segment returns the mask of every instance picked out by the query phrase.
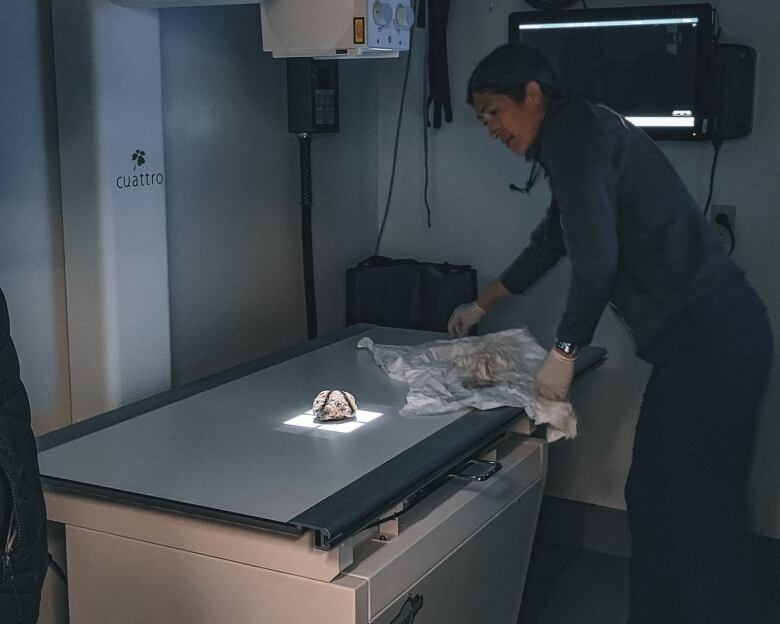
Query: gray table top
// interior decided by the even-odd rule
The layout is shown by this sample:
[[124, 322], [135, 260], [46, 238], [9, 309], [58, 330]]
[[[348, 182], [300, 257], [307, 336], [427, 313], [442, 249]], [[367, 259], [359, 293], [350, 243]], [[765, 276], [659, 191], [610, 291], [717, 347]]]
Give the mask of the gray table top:
[[[445, 476], [454, 466], [492, 445], [523, 412], [519, 407], [408, 418], [399, 415], [409, 389], [406, 384], [390, 380], [367, 349], [356, 349], [357, 341], [364, 335], [381, 344], [417, 344], [444, 337], [438, 333], [368, 326], [354, 326], [327, 337], [135, 403], [38, 438], [40, 473], [45, 484], [64, 490], [290, 532], [315, 529], [317, 547], [328, 548], [372, 520], [390, 506]], [[311, 410], [313, 399], [321, 390], [342, 389], [355, 395], [359, 408], [357, 419], [336, 424], [315, 424]], [[605, 350], [592, 348], [577, 361], [581, 372], [601, 362]]]
[[[41, 475], [71, 482], [285, 523], [457, 419], [454, 415], [438, 415], [425, 418], [402, 418], [398, 413], [405, 401], [407, 385], [393, 381], [375, 364], [369, 350], [355, 348], [358, 340], [363, 334], [385, 344], [415, 344], [442, 336], [428, 332], [383, 328], [375, 328], [261, 370], [40, 452]], [[310, 412], [313, 399], [323, 389], [344, 389], [355, 395], [360, 411], [356, 422], [316, 426]]]

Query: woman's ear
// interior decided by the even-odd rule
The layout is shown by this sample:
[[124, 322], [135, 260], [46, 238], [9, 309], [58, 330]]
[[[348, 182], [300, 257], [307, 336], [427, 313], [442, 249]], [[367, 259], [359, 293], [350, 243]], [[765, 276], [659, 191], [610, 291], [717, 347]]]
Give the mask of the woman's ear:
[[541, 104], [544, 100], [544, 94], [539, 83], [531, 79], [526, 85], [526, 99], [531, 103], [535, 105]]

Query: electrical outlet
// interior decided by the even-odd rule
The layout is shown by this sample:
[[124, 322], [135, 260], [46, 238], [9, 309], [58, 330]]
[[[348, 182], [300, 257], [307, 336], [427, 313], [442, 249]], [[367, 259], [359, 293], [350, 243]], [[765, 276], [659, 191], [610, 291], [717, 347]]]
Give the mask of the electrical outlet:
[[730, 205], [712, 205], [710, 208], [710, 221], [715, 232], [722, 244], [730, 249], [733, 243], [732, 238], [732, 234], [729, 233], [728, 229], [718, 222], [718, 217], [721, 215], [725, 216], [731, 228], [731, 232], [735, 234], [736, 206]]

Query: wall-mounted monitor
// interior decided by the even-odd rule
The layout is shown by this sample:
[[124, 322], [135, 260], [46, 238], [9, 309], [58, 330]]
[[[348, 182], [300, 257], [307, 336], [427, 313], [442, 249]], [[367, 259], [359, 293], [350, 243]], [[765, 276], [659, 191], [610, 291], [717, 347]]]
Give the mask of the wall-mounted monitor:
[[713, 43], [713, 8], [709, 3], [636, 7], [511, 13], [509, 19], [509, 42], [530, 45], [539, 50], [554, 66], [561, 81], [574, 95], [605, 104], [621, 113], [655, 139], [709, 139], [712, 131], [712, 108], [709, 90], [710, 61]]

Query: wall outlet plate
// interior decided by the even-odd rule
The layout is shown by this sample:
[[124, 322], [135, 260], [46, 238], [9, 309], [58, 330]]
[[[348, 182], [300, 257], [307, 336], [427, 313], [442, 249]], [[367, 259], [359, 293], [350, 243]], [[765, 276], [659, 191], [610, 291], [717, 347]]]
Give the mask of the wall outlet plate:
[[732, 243], [732, 239], [728, 229], [717, 222], [718, 216], [723, 215], [726, 217], [733, 233], [736, 233], [735, 227], [736, 217], [736, 206], [730, 205], [711, 205], [709, 215], [710, 221], [715, 232], [722, 244], [730, 249]]

